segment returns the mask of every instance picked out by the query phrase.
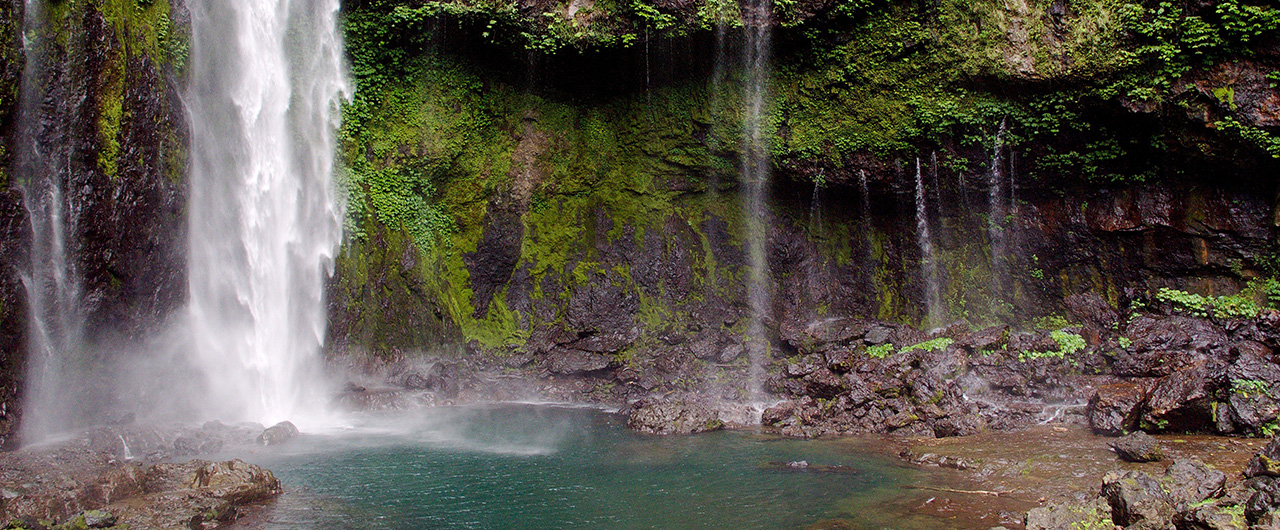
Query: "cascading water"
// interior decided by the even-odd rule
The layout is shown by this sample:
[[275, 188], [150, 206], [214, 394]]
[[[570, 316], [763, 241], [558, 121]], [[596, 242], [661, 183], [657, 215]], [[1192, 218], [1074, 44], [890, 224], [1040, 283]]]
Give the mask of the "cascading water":
[[742, 180], [744, 188], [744, 206], [748, 268], [748, 298], [750, 310], [747, 340], [751, 365], [749, 383], [750, 399], [758, 403], [764, 400], [763, 380], [770, 349], [765, 327], [765, 319], [770, 311], [771, 303], [768, 282], [769, 275], [766, 251], [769, 223], [769, 214], [766, 202], [771, 175], [769, 145], [765, 122], [768, 118], [766, 111], [770, 70], [772, 7], [771, 0], [752, 0], [744, 17], [746, 25], [746, 43], [744, 73], [744, 116]]
[[940, 279], [928, 217], [926, 194], [920, 159], [916, 158], [915, 189], [917, 240], [921, 253], [921, 270], [925, 285], [925, 296], [928, 326], [937, 326], [942, 324], [944, 317], [942, 308]]
[[88, 397], [87, 385], [81, 381], [82, 369], [84, 318], [82, 284], [70, 245], [74, 244], [79, 214], [78, 204], [67, 196], [66, 189], [70, 178], [69, 147], [65, 141], [41, 141], [45, 138], [67, 137], [63, 131], [49, 129], [67, 126], [69, 116], [46, 116], [59, 111], [57, 105], [44, 105], [47, 95], [44, 87], [46, 59], [44, 39], [47, 35], [43, 1], [27, 0], [24, 11], [23, 34], [26, 58], [20, 90], [16, 135], [15, 182], [20, 185], [30, 226], [29, 268], [20, 272], [28, 303], [28, 364], [23, 439], [35, 441], [77, 425]]
[[1001, 304], [1007, 294], [1006, 279], [1008, 272], [1005, 266], [1007, 247], [1004, 225], [1007, 212], [1003, 187], [1004, 179], [1001, 158], [1007, 125], [1007, 118], [1002, 120], [994, 141], [989, 177], [988, 214], [989, 219], [988, 226], [993, 294], [993, 312], [998, 315], [1002, 312]]
[[207, 379], [206, 413], [217, 417], [273, 422], [287, 419], [316, 422], [324, 399], [318, 363], [326, 327], [321, 290], [341, 237], [341, 208], [332, 185], [337, 107], [347, 89], [336, 22], [340, 0], [199, 0], [191, 2], [193, 37], [188, 102], [192, 127], [189, 262], [190, 317], [197, 362]]

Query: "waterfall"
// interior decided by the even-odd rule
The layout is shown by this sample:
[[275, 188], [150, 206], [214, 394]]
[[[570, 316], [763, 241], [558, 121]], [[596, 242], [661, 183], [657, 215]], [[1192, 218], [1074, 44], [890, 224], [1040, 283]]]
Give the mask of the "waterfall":
[[320, 416], [325, 394], [318, 364], [326, 326], [322, 296], [324, 279], [332, 272], [333, 256], [340, 241], [342, 210], [332, 184], [338, 104], [347, 90], [337, 20], [340, 0], [195, 0], [190, 3], [192, 15], [191, 83], [187, 95], [192, 130], [189, 213], [189, 315], [197, 364], [205, 376], [207, 415], [268, 423], [289, 419], [302, 426]]
[[1004, 227], [1006, 212], [1005, 193], [1003, 189], [1004, 177], [1001, 162], [1001, 154], [1007, 126], [1007, 117], [1002, 121], [995, 137], [989, 174], [988, 217], [988, 228], [993, 294], [992, 299], [994, 315], [1000, 315], [1000, 305], [1007, 293], [1006, 284], [1007, 271], [1005, 265], [1005, 255], [1007, 251], [1007, 244]]
[[937, 326], [942, 324], [944, 320], [941, 297], [941, 290], [936, 256], [930, 230], [927, 207], [926, 194], [920, 160], [917, 156], [916, 163], [915, 190], [917, 237], [918, 245], [921, 252], [921, 271], [925, 286], [925, 297], [927, 314], [926, 321], [927, 326]]
[[760, 402], [764, 400], [763, 379], [770, 350], [765, 321], [771, 307], [768, 279], [769, 275], [766, 251], [769, 226], [769, 214], [766, 202], [771, 178], [769, 144], [765, 126], [770, 68], [772, 8], [771, 0], [751, 0], [748, 13], [744, 17], [746, 25], [746, 43], [744, 73], [744, 115], [742, 180], [744, 187], [744, 207], [748, 269], [748, 297], [750, 312], [747, 335], [750, 363], [749, 390], [752, 401]]
[[85, 355], [84, 338], [85, 315], [82, 284], [74, 253], [80, 204], [67, 195], [71, 177], [69, 131], [71, 117], [60, 115], [62, 107], [53, 102], [58, 96], [46, 92], [56, 81], [48, 77], [47, 52], [44, 1], [26, 0], [23, 23], [23, 47], [26, 59], [21, 81], [16, 126], [14, 181], [20, 187], [29, 223], [29, 267], [18, 272], [26, 295], [28, 312], [26, 393], [22, 436], [28, 441], [35, 441], [77, 425], [85, 404], [91, 401], [89, 386], [82, 381], [81, 358]]

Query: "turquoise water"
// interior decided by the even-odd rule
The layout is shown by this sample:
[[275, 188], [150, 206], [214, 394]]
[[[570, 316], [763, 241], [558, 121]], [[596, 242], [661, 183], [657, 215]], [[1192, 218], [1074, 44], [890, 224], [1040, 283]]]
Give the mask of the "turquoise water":
[[[720, 432], [689, 436], [657, 437], [627, 431], [619, 417], [594, 410], [540, 406], [491, 406], [431, 409], [404, 415], [361, 418], [358, 427], [334, 435], [305, 435], [275, 451], [258, 454], [250, 459], [275, 471], [289, 490], [254, 527], [264, 528], [489, 529], [801, 529], [823, 520], [843, 519], [846, 528], [883, 528], [884, 515], [875, 513], [878, 502], [898, 496], [914, 472], [841, 442], [797, 441], [741, 432]], [[801, 471], [777, 463], [806, 461], [810, 467]], [[847, 466], [830, 470], [821, 466]]]

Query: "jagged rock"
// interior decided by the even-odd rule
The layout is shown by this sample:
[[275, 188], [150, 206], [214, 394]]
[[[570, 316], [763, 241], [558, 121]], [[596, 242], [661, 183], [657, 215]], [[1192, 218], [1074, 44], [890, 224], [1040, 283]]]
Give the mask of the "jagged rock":
[[101, 510], [87, 510], [81, 514], [85, 525], [90, 528], [106, 528], [114, 526], [119, 518], [109, 512]]
[[1247, 490], [1250, 492], [1245, 505], [1245, 514], [1248, 521], [1256, 523], [1268, 514], [1276, 513], [1280, 508], [1280, 477], [1267, 476], [1263, 475], [1249, 479], [1246, 483]]
[[631, 429], [646, 433], [666, 435], [675, 434], [689, 434], [724, 429], [724, 422], [719, 418], [719, 413], [708, 404], [696, 398], [679, 399], [646, 398], [633, 403], [628, 410], [627, 424]]
[[614, 362], [613, 356], [609, 355], [569, 349], [557, 348], [548, 353], [546, 368], [550, 373], [564, 375], [572, 375], [583, 374], [608, 369]]
[[1175, 519], [1175, 524], [1178, 530], [1248, 530], [1249, 526], [1244, 514], [1244, 507], [1225, 501], [1221, 501], [1202, 505], [1196, 506], [1178, 514]]
[[1118, 436], [1137, 428], [1140, 415], [1140, 408], [1146, 399], [1146, 385], [1130, 382], [1121, 382], [1098, 387], [1089, 400], [1086, 411], [1090, 426], [1095, 433], [1111, 436]]
[[1114, 362], [1115, 375], [1137, 377], [1164, 377], [1203, 359], [1215, 349], [1226, 344], [1227, 336], [1222, 328], [1205, 319], [1177, 316], [1159, 318], [1144, 315], [1134, 320], [1125, 330], [1125, 335], [1132, 340], [1132, 345], [1121, 353]]
[[1114, 527], [1111, 517], [1111, 509], [1103, 499], [1097, 498], [1083, 505], [1071, 503], [1057, 503], [1044, 507], [1035, 508], [1027, 512], [1025, 526], [1026, 530], [1078, 530], [1087, 529], [1108, 530]]
[[1175, 372], [1155, 382], [1146, 402], [1146, 412], [1142, 415], [1141, 424], [1161, 430], [1174, 430], [1179, 431], [1201, 429], [1212, 424], [1214, 414], [1213, 396], [1217, 384], [1215, 380], [1216, 376], [1225, 372], [1225, 368], [1215, 363], [1201, 362], [1186, 369]]
[[1150, 528], [1159, 528], [1171, 521], [1175, 513], [1172, 501], [1158, 480], [1141, 471], [1113, 472], [1104, 475], [1101, 494], [1112, 508], [1112, 516], [1115, 523], [1121, 526], [1128, 526], [1141, 523]]
[[958, 340], [955, 344], [956, 346], [967, 350], [972, 354], [980, 354], [995, 351], [1006, 344], [1009, 336], [1009, 327], [1003, 326], [993, 326], [967, 335]]
[[1261, 476], [1280, 477], [1280, 435], [1270, 441], [1248, 464], [1244, 473], [1246, 477], [1257, 477]]
[[283, 421], [275, 425], [266, 429], [257, 437], [257, 442], [262, 445], [269, 446], [282, 444], [291, 440], [299, 435], [299, 431], [295, 425], [288, 421]]
[[1222, 494], [1227, 481], [1226, 474], [1210, 467], [1197, 460], [1177, 460], [1166, 469], [1162, 481], [1169, 496], [1177, 509], [1184, 509], [1188, 506], [1216, 497]]
[[1111, 443], [1113, 449], [1122, 460], [1133, 462], [1152, 462], [1160, 460], [1163, 456], [1158, 441], [1144, 432], [1140, 431], [1126, 435]]

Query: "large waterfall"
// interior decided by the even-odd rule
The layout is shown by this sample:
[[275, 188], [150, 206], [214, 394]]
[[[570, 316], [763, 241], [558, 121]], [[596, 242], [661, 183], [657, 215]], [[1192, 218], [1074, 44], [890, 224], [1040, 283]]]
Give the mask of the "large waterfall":
[[189, 259], [190, 314], [196, 362], [207, 378], [206, 414], [226, 418], [273, 422], [287, 419], [307, 421], [321, 411], [325, 389], [320, 376], [319, 355], [326, 331], [322, 289], [340, 240], [342, 211], [332, 183], [337, 107], [347, 89], [336, 22], [340, 0], [198, 0], [191, 3], [193, 35], [188, 105], [192, 130], [189, 219], [190, 224]]

